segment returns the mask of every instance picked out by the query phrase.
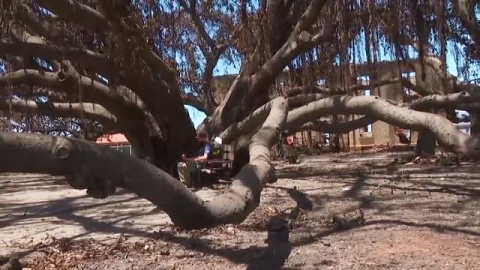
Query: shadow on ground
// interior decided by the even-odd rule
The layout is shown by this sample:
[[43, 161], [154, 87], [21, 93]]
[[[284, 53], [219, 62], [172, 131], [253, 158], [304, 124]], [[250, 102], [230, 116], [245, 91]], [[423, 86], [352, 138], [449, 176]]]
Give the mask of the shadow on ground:
[[[406, 264], [392, 265], [385, 251], [395, 254], [394, 258], [421, 258], [423, 250], [415, 250], [415, 245], [430, 245], [439, 250], [429, 250], [430, 256], [422, 262], [427, 266], [459, 257], [467, 266], [475, 256], [480, 256], [480, 176], [473, 164], [442, 166], [431, 165], [421, 166], [413, 165], [407, 166], [391, 155], [371, 155], [366, 158], [339, 156], [313, 158], [296, 165], [277, 165], [278, 182], [265, 188], [259, 208], [241, 225], [189, 232], [180, 231], [171, 225], [168, 218], [145, 201], [125, 192], [116, 195], [106, 201], [93, 200], [80, 193], [53, 199], [49, 195], [33, 201], [28, 194], [29, 189], [44, 193], [68, 190], [61, 179], [22, 175], [22, 185], [14, 184], [19, 175], [8, 175], [0, 179], [0, 235], [23, 230], [14, 227], [19, 226], [26, 231], [40, 227], [45, 229], [68, 226], [75, 228], [61, 237], [62, 241], [73, 243], [78, 240], [105, 234], [116, 239], [120, 235], [161, 246], [168, 245], [168, 256], [153, 256], [167, 265], [187, 264], [197, 262], [219, 269], [241, 267], [252, 269], [298, 269], [328, 267], [342, 268], [373, 269], [368, 263], [399, 270]], [[131, 252], [129, 256], [147, 265], [153, 254]], [[402, 246], [407, 239], [421, 239], [412, 245], [412, 253], [407, 253]], [[35, 241], [23, 249], [27, 253], [40, 250], [39, 245]], [[129, 264], [124, 254], [120, 257], [113, 256], [118, 263]], [[420, 259], [408, 261], [408, 266], [419, 267]], [[57, 243], [53, 240], [51, 244], [42, 244], [41, 249], [46, 250]], [[8, 198], [21, 193], [21, 199], [9, 202]], [[272, 220], [281, 220], [281, 225], [272, 225]], [[85, 258], [86, 265], [96, 263]], [[109, 269], [105, 260], [104, 269]], [[448, 251], [448, 255], [440, 255]]]

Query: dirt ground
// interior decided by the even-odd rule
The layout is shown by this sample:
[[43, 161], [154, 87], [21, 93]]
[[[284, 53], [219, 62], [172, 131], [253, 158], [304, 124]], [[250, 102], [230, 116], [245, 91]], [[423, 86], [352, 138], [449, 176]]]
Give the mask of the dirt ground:
[[[72, 190], [58, 176], [6, 174], [0, 175], [0, 258], [16, 252], [26, 264], [26, 269], [283, 269], [480, 269], [480, 170], [475, 163], [456, 164], [451, 162], [422, 165], [407, 163], [408, 158], [405, 154], [373, 153], [360, 155], [348, 154], [333, 154], [304, 158], [300, 164], [293, 165], [277, 162], [278, 182], [265, 187], [259, 207], [243, 224], [196, 231], [180, 231], [172, 225], [168, 217], [148, 202], [124, 191], [103, 201], [87, 197], [85, 191]], [[271, 239], [277, 239], [269, 222], [281, 218], [289, 223], [283, 227], [282, 236], [289, 232], [289, 241], [267, 241], [267, 227], [271, 232]], [[213, 189], [204, 189], [196, 192], [206, 199], [219, 193], [224, 186]]]

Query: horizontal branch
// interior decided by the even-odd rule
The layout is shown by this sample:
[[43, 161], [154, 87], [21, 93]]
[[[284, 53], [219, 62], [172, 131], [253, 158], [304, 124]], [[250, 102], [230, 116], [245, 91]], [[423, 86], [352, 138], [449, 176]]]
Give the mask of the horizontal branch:
[[[112, 23], [100, 12], [84, 4], [82, 4], [72, 0], [60, 0], [56, 1], [44, 0], [37, 0], [42, 6], [56, 14], [64, 20], [77, 23], [93, 30], [99, 30], [107, 32], [116, 31], [114, 30], [119, 27], [113, 27]], [[161, 58], [143, 41], [138, 40], [139, 52], [144, 61], [153, 69], [158, 71], [165, 80], [168, 83], [172, 90], [179, 93], [179, 87], [174, 73], [163, 59]]]
[[15, 15], [18, 19], [31, 29], [37, 34], [42, 36], [47, 39], [53, 42], [57, 42], [62, 41], [63, 37], [62, 36], [63, 29], [60, 28], [41, 17], [36, 13], [23, 1], [18, 7], [17, 11]]
[[372, 90], [375, 88], [387, 85], [402, 83], [400, 79], [387, 79], [389, 80], [384, 80], [376, 82], [369, 84], [358, 84], [352, 85], [347, 88], [336, 87], [338, 88], [329, 88], [325, 86], [319, 85], [308, 85], [296, 87], [291, 88], [286, 90], [287, 96], [291, 96], [298, 95], [304, 93], [313, 93], [327, 95], [339, 95], [348, 93], [351, 91]]
[[[243, 120], [233, 124], [223, 131], [219, 136], [225, 144], [229, 144], [241, 137], [246, 135], [251, 134], [257, 129], [258, 129], [268, 116], [275, 101], [275, 99], [260, 107], [244, 119]], [[300, 95], [288, 98], [287, 100], [289, 109], [301, 106], [313, 101], [323, 98], [323, 96], [318, 94], [309, 94], [305, 95]]]
[[0, 74], [0, 87], [18, 86], [19, 85], [26, 84], [32, 86], [41, 86], [67, 93], [71, 93], [81, 87], [84, 92], [86, 98], [90, 97], [88, 101], [100, 104], [103, 106], [108, 107], [103, 104], [105, 102], [116, 102], [118, 106], [122, 104], [130, 107], [138, 105], [126, 97], [119, 94], [119, 91], [95, 80], [91, 78], [83, 76], [76, 78], [70, 76], [70, 74], [62, 72], [43, 72], [31, 69], [24, 69], [4, 74]]
[[296, 133], [295, 132], [312, 130], [324, 133], [338, 133], [336, 134], [346, 133], [362, 128], [364, 128], [371, 124], [375, 123], [377, 120], [374, 118], [367, 116], [365, 116], [358, 119], [353, 120], [341, 123], [332, 123], [328, 121], [323, 121], [319, 120], [310, 122], [303, 125], [293, 130], [287, 132], [290, 134]]
[[184, 105], [188, 105], [193, 107], [198, 110], [205, 113], [207, 115], [209, 114], [206, 108], [205, 103], [201, 98], [189, 93], [185, 93], [187, 94], [182, 94], [182, 99], [184, 103]]
[[144, 121], [147, 125], [151, 134], [159, 135], [161, 131], [155, 119], [147, 109], [142, 100], [134, 93], [126, 87], [120, 86], [113, 88], [88, 77], [77, 75], [73, 75], [68, 72], [41, 72], [37, 70], [25, 69], [5, 74], [0, 74], [0, 87], [7, 87], [25, 84], [32, 86], [41, 86], [74, 96], [81, 90], [83, 94], [84, 101], [99, 104], [116, 116], [118, 120], [129, 125], [138, 126], [138, 121]]
[[274, 101], [270, 101], [256, 110], [246, 118], [239, 122], [233, 124], [223, 131], [219, 136], [225, 144], [229, 144], [233, 142], [238, 138], [243, 135], [249, 134], [256, 128], [260, 126], [265, 120], [268, 116], [271, 110]]
[[105, 30], [110, 28], [110, 24], [108, 20], [98, 11], [86, 5], [73, 0], [57, 0], [53, 1], [49, 0], [37, 0], [38, 3], [48, 10], [54, 13], [71, 22], [77, 23], [93, 30]]
[[58, 103], [54, 102], [46, 104], [38, 104], [37, 102], [30, 100], [22, 100], [14, 99], [10, 100], [6, 99], [0, 99], [0, 110], [6, 111], [11, 110], [19, 112], [27, 112], [41, 115], [63, 117], [74, 117], [79, 118], [84, 117], [101, 122], [103, 124], [111, 125], [117, 123], [117, 117], [112, 114], [101, 105], [90, 103]]
[[336, 96], [316, 101], [294, 110], [289, 113], [286, 125], [286, 129], [294, 129], [308, 122], [317, 120], [321, 116], [332, 114], [345, 114], [366, 115], [396, 126], [418, 131], [427, 130], [431, 131], [439, 142], [449, 150], [458, 153], [471, 157], [478, 157], [480, 149], [480, 138], [468, 136], [457, 129], [450, 121], [443, 117], [434, 114], [416, 111], [408, 108], [404, 108], [393, 105], [387, 101], [373, 96], [348, 97], [346, 96]]
[[101, 74], [108, 74], [108, 70], [112, 69], [113, 65], [110, 64], [104, 55], [89, 50], [71, 47], [60, 47], [53, 45], [35, 42], [4, 42], [0, 42], [0, 52], [12, 55], [27, 57], [40, 57], [46, 60], [61, 60], [65, 59], [70, 60], [90, 68], [92, 68]]
[[411, 101], [408, 105], [410, 108], [418, 110], [418, 109], [435, 108], [441, 109], [450, 108], [454, 108], [458, 106], [463, 104], [480, 102], [480, 93], [476, 92], [466, 92], [465, 91], [461, 92], [447, 95], [440, 95], [436, 94], [423, 97]]
[[250, 162], [235, 176], [231, 186], [222, 194], [214, 198], [209, 202], [205, 202], [198, 197], [181, 183], [163, 171], [148, 163], [139, 159], [104, 146], [81, 140], [43, 135], [22, 133], [0, 132], [0, 171], [7, 172], [46, 173], [56, 175], [68, 175], [67, 180], [74, 188], [87, 190], [90, 195], [100, 198], [113, 194], [117, 187], [122, 187], [153, 203], [166, 212], [177, 226], [188, 229], [211, 227], [219, 224], [232, 223], [241, 223], [256, 207], [260, 201], [260, 194], [263, 187], [273, 176], [273, 169], [270, 163], [270, 148], [275, 144], [282, 126], [285, 121], [287, 112], [287, 103], [283, 98], [279, 98], [274, 103], [270, 114], [262, 127], [253, 138], [250, 147]]
[[[317, 21], [328, 0], [314, 0], [316, 1], [311, 1], [305, 12], [302, 15], [287, 40], [270, 59], [266, 61], [252, 77], [252, 85], [251, 90], [252, 92], [263, 91], [284, 69], [290, 62], [302, 52], [312, 49], [317, 43], [325, 40], [322, 35], [313, 35], [309, 33], [313, 24]], [[327, 19], [325, 25], [324, 34], [327, 35], [331, 29], [331, 20]], [[314, 40], [315, 37], [318, 40]]]

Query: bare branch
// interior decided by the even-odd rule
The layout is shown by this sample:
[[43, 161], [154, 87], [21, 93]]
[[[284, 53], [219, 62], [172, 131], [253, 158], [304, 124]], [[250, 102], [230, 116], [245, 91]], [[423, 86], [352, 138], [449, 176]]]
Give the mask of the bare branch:
[[253, 130], [258, 127], [264, 122], [271, 110], [273, 104], [272, 100], [256, 110], [245, 119], [232, 125], [223, 131], [219, 136], [225, 144], [230, 144], [241, 136], [252, 133]]
[[0, 41], [0, 52], [6, 53], [12, 55], [27, 57], [40, 57], [46, 60], [58, 60], [67, 59], [84, 65], [84, 66], [92, 68], [101, 74], [108, 74], [108, 70], [112, 68], [112, 67], [104, 55], [94, 52], [89, 50], [71, 47], [67, 48], [61, 48], [55, 45], [50, 45], [33, 41], [30, 37], [30, 41], [22, 42], [12, 42]]
[[16, 14], [17, 18], [18, 18], [26, 25], [35, 31], [40, 35], [52, 41], [57, 42], [62, 39], [62, 30], [59, 28], [53, 25], [44, 19], [40, 18], [34, 11], [32, 11], [30, 7], [24, 3], [19, 5], [18, 11]]
[[[87, 27], [93, 30], [100, 30], [108, 32], [117, 31], [118, 33], [119, 29], [114, 28], [122, 28], [118, 24], [115, 26], [102, 14], [98, 11], [86, 5], [70, 0], [49, 1], [47, 0], [37, 0], [43, 6], [67, 21], [78, 23]], [[138, 40], [139, 44], [139, 51], [143, 59], [151, 68], [160, 72], [163, 78], [169, 85], [171, 89], [179, 94], [180, 93], [178, 84], [174, 73], [163, 59], [162, 59], [142, 40]]]
[[65, 117], [75, 117], [79, 118], [83, 117], [87, 117], [91, 119], [96, 120], [104, 124], [111, 125], [115, 124], [117, 121], [117, 117], [112, 114], [101, 105], [90, 103], [85, 103], [81, 104], [77, 103], [56, 103], [54, 102], [46, 104], [40, 104], [31, 100], [20, 100], [16, 99], [10, 100], [0, 99], [0, 110], [8, 111], [10, 108], [14, 111], [23, 112], [27, 112], [42, 115]]
[[455, 11], [463, 25], [465, 29], [466, 29], [476, 45], [479, 46], [480, 42], [480, 27], [478, 23], [477, 19], [475, 15], [475, 1], [469, 0], [455, 0], [454, 3]]
[[434, 114], [416, 111], [407, 108], [403, 108], [393, 105], [388, 102], [377, 97], [370, 97], [362, 96], [357, 97], [335, 96], [310, 103], [307, 105], [294, 110], [289, 113], [286, 125], [286, 129], [292, 129], [305, 123], [316, 120], [322, 115], [337, 114], [347, 114], [366, 115], [393, 125], [418, 131], [425, 130], [431, 131], [439, 142], [449, 150], [471, 157], [478, 156], [478, 151], [480, 151], [480, 139], [476, 137], [471, 137], [458, 130], [450, 121], [443, 117]]
[[418, 110], [418, 109], [433, 108], [443, 109], [446, 108], [453, 108], [459, 105], [470, 103], [480, 102], [480, 93], [476, 92], [466, 92], [465, 91], [461, 92], [447, 95], [431, 95], [419, 98], [414, 100], [407, 104], [410, 108]]
[[179, 0], [180, 5], [189, 13], [191, 17], [199, 35], [207, 44], [212, 51], [216, 49], [217, 47], [214, 40], [210, 37], [206, 30], [196, 9], [196, 5], [195, 4], [197, 0], [191, 1], [193, 5], [188, 5], [185, 0]]
[[[231, 143], [239, 138], [239, 137], [254, 133], [256, 128], [257, 130], [268, 116], [274, 103], [275, 99], [260, 107], [243, 120], [233, 124], [223, 131], [219, 136], [223, 141], [223, 142], [227, 144]], [[287, 100], [289, 108], [295, 108], [320, 99], [324, 97], [324, 96], [316, 94], [309, 94], [305, 95], [300, 95], [288, 98]]]
[[77, 90], [80, 86], [84, 95], [85, 102], [90, 102], [100, 104], [118, 117], [129, 115], [124, 119], [141, 119], [145, 118], [146, 123], [150, 128], [151, 134], [160, 134], [158, 125], [151, 114], [143, 103], [132, 91], [125, 87], [121, 86], [114, 88], [109, 87], [93, 79], [83, 76], [77, 74], [73, 75], [68, 72], [42, 72], [35, 70], [24, 69], [5, 74], [0, 74], [0, 87], [15, 86], [25, 84], [33, 86], [41, 86], [56, 90], [64, 93], [75, 94], [73, 90]]
[[132, 102], [117, 94], [115, 90], [93, 79], [83, 76], [79, 78], [71, 78], [68, 73], [60, 72], [43, 72], [36, 70], [25, 69], [5, 74], [0, 74], [0, 86], [6, 87], [9, 86], [14, 86], [24, 84], [48, 87], [64, 92], [71, 92], [74, 88], [79, 86], [86, 91], [86, 94], [99, 99], [100, 96], [107, 96], [126, 103], [130, 103]]
[[304, 93], [313, 93], [327, 95], [337, 95], [349, 93], [351, 91], [370, 90], [379, 87], [387, 85], [400, 83], [402, 81], [399, 79], [389, 79], [365, 85], [363, 84], [358, 84], [352, 85], [346, 89], [338, 87], [339, 88], [329, 88], [324, 86], [318, 85], [309, 85], [296, 87], [286, 90], [286, 94], [290, 97]]
[[299, 20], [295, 28], [294, 32], [297, 32], [294, 34], [298, 34], [303, 31], [307, 31], [311, 29], [312, 25], [315, 23], [319, 16], [321, 11], [327, 2], [329, 0], [312, 0], [304, 13]]
[[111, 26], [109, 21], [98, 11], [88, 6], [72, 0], [58, 0], [54, 1], [46, 0], [36, 0], [37, 2], [50, 11], [60, 16], [64, 19], [68, 21], [74, 22], [89, 28], [93, 30], [100, 30], [104, 31], [109, 29]]
[[376, 122], [376, 119], [368, 116], [364, 116], [364, 117], [346, 122], [342, 123], [333, 123], [326, 121], [322, 121], [318, 120], [305, 124], [300, 127], [293, 130], [289, 131], [290, 134], [300, 131], [306, 131], [311, 130], [320, 132], [325, 133], [347, 133], [367, 126]]
[[[310, 50], [316, 44], [312, 39], [312, 35], [308, 32], [311, 28], [312, 24], [317, 20], [321, 12], [328, 0], [315, 0], [310, 2], [310, 4], [307, 9], [301, 17], [287, 40], [269, 60], [263, 64], [257, 72], [252, 77], [253, 84], [249, 91], [254, 92], [264, 90], [269, 83], [280, 73], [281, 73], [288, 63], [294, 59], [299, 53]], [[329, 26], [330, 20], [325, 27], [326, 32], [330, 31]]]
[[185, 105], [187, 105], [191, 106], [200, 111], [203, 112], [208, 115], [209, 113], [207, 109], [206, 108], [205, 103], [201, 98], [190, 93], [185, 93], [187, 94], [182, 94], [182, 98]]

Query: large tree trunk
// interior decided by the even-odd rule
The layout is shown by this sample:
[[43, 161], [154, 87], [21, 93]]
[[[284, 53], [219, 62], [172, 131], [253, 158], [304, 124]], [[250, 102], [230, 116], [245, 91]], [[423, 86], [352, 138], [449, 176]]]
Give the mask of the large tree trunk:
[[435, 151], [436, 145], [435, 135], [432, 132], [428, 131], [420, 131], [419, 134], [417, 142], [416, 151], [416, 155], [422, 157], [427, 157], [435, 155]]

